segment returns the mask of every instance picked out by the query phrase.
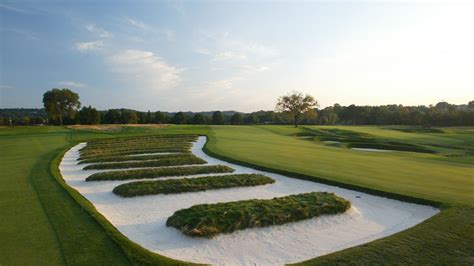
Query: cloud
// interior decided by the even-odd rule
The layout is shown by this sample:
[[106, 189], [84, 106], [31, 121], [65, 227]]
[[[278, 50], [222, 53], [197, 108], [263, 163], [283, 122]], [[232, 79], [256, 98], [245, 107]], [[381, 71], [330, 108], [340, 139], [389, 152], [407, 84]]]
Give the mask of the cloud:
[[60, 81], [59, 80], [58, 85], [61, 86], [72, 88], [81, 88], [88, 87], [85, 84], [73, 81]]
[[0, 89], [4, 90], [5, 89], [12, 89], [15, 87], [8, 85], [0, 85]]
[[25, 14], [33, 14], [34, 12], [25, 9], [19, 8], [13, 6], [0, 3], [0, 8], [6, 10], [15, 12]]
[[85, 26], [86, 30], [90, 32], [98, 35], [98, 37], [103, 38], [108, 38], [112, 37], [112, 34], [104, 29], [96, 26], [97, 25], [91, 24]]
[[102, 40], [96, 40], [98, 41], [82, 42], [76, 42], [74, 45], [75, 49], [79, 51], [80, 52], [85, 53], [91, 51], [98, 51], [103, 49], [104, 48], [104, 44]]
[[112, 71], [119, 73], [126, 79], [135, 82], [148, 89], [160, 89], [169, 87], [173, 87], [180, 83], [181, 79], [180, 73], [183, 71], [167, 63], [164, 59], [150, 51], [138, 50], [128, 49], [130, 50], [125, 50], [110, 56], [107, 60], [111, 67]]
[[142, 30], [146, 30], [150, 28], [148, 25], [141, 21], [134, 19], [132, 19], [127, 17], [125, 18], [126, 22], [132, 26]]

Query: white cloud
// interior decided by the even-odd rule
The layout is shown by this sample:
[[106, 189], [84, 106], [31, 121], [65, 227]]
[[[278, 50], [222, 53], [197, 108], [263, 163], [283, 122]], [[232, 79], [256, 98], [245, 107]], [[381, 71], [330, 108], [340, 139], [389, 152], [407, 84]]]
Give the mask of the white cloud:
[[177, 86], [181, 80], [180, 74], [182, 70], [175, 67], [169, 64], [162, 58], [149, 51], [137, 50], [125, 50], [109, 57], [108, 61], [113, 71], [121, 74], [127, 79], [135, 82], [148, 89], [160, 89]]
[[90, 32], [98, 35], [98, 37], [103, 38], [108, 38], [112, 37], [112, 34], [104, 29], [96, 26], [97, 25], [91, 24], [85, 26], [86, 30]]
[[142, 30], [146, 30], [150, 28], [148, 25], [141, 21], [134, 19], [133, 19], [126, 17], [125, 19], [128, 23], [129, 24], [133, 26]]
[[29, 10], [24, 9], [15, 7], [13, 6], [0, 3], [0, 8], [3, 9], [10, 11], [16, 12], [19, 13], [28, 14], [32, 14], [33, 12]]
[[104, 44], [102, 40], [96, 40], [98, 41], [82, 42], [76, 42], [74, 45], [75, 48], [79, 51], [85, 53], [85, 52], [94, 51], [98, 51], [103, 49], [104, 48]]
[[7, 85], [0, 85], [0, 89], [3, 89], [1, 90], [6, 89], [13, 89], [13, 86]]
[[87, 86], [85, 84], [73, 81], [60, 81], [59, 80], [58, 85], [61, 86], [72, 88], [83, 88]]

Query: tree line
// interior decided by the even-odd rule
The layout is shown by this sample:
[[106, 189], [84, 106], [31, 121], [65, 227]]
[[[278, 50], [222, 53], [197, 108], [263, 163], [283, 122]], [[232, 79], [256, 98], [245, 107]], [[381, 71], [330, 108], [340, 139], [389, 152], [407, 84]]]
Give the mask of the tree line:
[[45, 109], [20, 109], [28, 112], [18, 112], [19, 109], [0, 109], [0, 125], [56, 124], [185, 124], [244, 125], [267, 124], [295, 124], [340, 125], [408, 125], [429, 127], [434, 126], [474, 126], [474, 101], [461, 105], [456, 105], [443, 102], [428, 106], [413, 106], [393, 105], [371, 106], [358, 106], [354, 105], [344, 106], [337, 104], [321, 109], [317, 108], [318, 102], [311, 96], [295, 92], [278, 98], [276, 111], [260, 111], [249, 113], [243, 113], [230, 111], [200, 112], [196, 113], [190, 112], [180, 112], [172, 113], [160, 111], [153, 112], [149, 111], [143, 112], [127, 109], [111, 109], [104, 111], [100, 111], [91, 106], [80, 107], [79, 96], [68, 89], [54, 89], [45, 93], [43, 100]]

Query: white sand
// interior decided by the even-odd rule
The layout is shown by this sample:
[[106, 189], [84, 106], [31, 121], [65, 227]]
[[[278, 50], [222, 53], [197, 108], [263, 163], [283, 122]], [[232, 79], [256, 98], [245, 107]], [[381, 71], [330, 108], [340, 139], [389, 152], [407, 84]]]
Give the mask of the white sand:
[[381, 149], [365, 148], [351, 148], [351, 149], [359, 151], [374, 152], [392, 152], [395, 150], [387, 150]]
[[323, 141], [323, 143], [332, 144], [342, 143], [339, 141]]
[[[409, 228], [437, 214], [439, 210], [432, 207], [407, 203], [332, 186], [301, 180], [255, 170], [221, 161], [203, 154], [202, 148], [206, 141], [205, 137], [200, 137], [192, 149], [193, 153], [212, 164], [221, 164], [233, 167], [237, 173], [262, 173], [275, 179], [274, 184], [248, 188], [237, 188], [171, 195], [159, 195], [130, 198], [121, 198], [111, 193], [114, 187], [128, 181], [109, 181], [85, 182], [85, 178], [96, 171], [82, 171], [83, 165], [77, 165], [78, 151], [85, 143], [79, 144], [66, 153], [60, 165], [61, 172], [67, 183], [91, 201], [102, 214], [127, 237], [146, 248], [168, 257], [188, 261], [203, 263], [237, 265], [270, 265], [290, 263], [305, 260], [375, 240]], [[174, 228], [165, 226], [166, 219], [177, 210], [197, 204], [223, 202], [258, 198], [265, 199], [312, 191], [327, 191], [332, 192], [351, 201], [353, 207], [344, 214], [320, 217], [284, 225], [243, 230], [209, 239], [189, 238]]]

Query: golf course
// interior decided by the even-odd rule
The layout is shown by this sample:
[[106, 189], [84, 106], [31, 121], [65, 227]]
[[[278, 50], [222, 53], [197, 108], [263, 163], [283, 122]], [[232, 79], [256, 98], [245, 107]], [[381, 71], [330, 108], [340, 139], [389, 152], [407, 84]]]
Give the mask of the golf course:
[[[474, 136], [472, 127], [436, 128], [435, 132], [425, 132], [408, 127], [344, 126], [279, 126], [273, 125], [249, 126], [167, 125], [157, 128], [124, 125], [113, 131], [97, 128], [74, 128], [51, 126], [0, 127], [1, 167], [2, 171], [0, 201], [2, 211], [0, 263], [5, 265], [18, 264], [146, 264], [188, 264], [184, 261], [171, 259], [146, 249], [124, 236], [84, 197], [64, 181], [58, 168], [63, 155], [72, 147], [80, 143], [102, 140], [176, 135], [207, 136], [208, 140], [203, 149], [205, 153], [221, 160], [248, 167], [293, 178], [331, 185], [406, 202], [438, 207], [440, 212], [416, 226], [381, 239], [302, 262], [309, 265], [346, 263], [363, 264], [376, 264], [382, 261], [388, 264], [472, 264], [474, 257], [474, 169], [473, 162]], [[368, 139], [372, 148], [376, 143], [385, 147], [383, 152], [351, 149], [351, 143], [360, 142], [360, 138]], [[387, 144], [421, 148], [431, 152], [417, 152], [386, 149]], [[327, 131], [340, 141], [327, 142]]]

